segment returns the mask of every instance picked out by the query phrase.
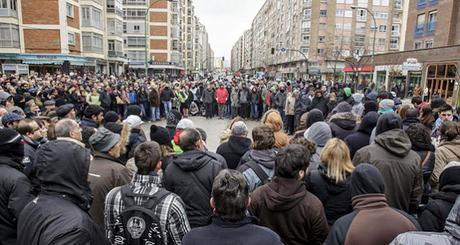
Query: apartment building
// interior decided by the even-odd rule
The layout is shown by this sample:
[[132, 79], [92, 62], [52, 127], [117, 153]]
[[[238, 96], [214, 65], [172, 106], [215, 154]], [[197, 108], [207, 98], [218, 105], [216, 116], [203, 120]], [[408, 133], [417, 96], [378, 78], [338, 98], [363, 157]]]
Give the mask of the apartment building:
[[[402, 49], [401, 40], [401, 31], [404, 27], [403, 0], [339, 0], [335, 1], [319, 0], [267, 0], [254, 18], [251, 27], [252, 46], [246, 45], [251, 49], [250, 68], [254, 71], [265, 71], [269, 77], [286, 78], [296, 78], [319, 77], [332, 80], [338, 76], [342, 76], [342, 72], [350, 68], [345, 60], [352, 58], [358, 59], [360, 56], [372, 53], [374, 41], [373, 34], [376, 29], [375, 53], [398, 51]], [[377, 27], [374, 27], [373, 18], [364, 8], [368, 9], [375, 17]], [[363, 72], [373, 72], [373, 68], [369, 64]], [[358, 9], [352, 9], [355, 5]]]

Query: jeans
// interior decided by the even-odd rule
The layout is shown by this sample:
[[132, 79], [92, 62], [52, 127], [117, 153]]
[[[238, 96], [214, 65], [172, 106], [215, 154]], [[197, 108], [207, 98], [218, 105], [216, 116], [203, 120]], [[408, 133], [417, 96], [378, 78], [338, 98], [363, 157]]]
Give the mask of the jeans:
[[212, 103], [203, 103], [205, 104], [206, 114], [206, 118], [211, 118], [213, 117], [212, 113], [213, 105]]
[[172, 102], [170, 101], [164, 101], [161, 103], [163, 103], [165, 111], [165, 114], [166, 116], [171, 112], [172, 108]]
[[258, 113], [259, 115], [258, 111], [259, 107], [258, 109], [258, 104], [251, 104], [251, 118], [253, 119], [257, 119], [258, 117]]
[[224, 115], [224, 109], [226, 105], [224, 104], [218, 104], [218, 114], [220, 119], [222, 119]]
[[151, 120], [154, 121], [160, 120], [161, 116], [160, 118], [160, 108], [158, 107], [151, 107]]

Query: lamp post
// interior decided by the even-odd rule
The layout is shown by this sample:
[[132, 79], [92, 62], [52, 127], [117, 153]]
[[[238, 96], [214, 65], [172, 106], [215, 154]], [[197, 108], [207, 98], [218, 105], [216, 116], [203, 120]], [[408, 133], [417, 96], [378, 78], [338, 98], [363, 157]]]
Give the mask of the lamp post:
[[304, 58], [306, 62], [306, 67], [307, 79], [311, 78], [310, 77], [309, 70], [309, 62], [308, 58], [305, 53], [300, 50], [296, 49], [284, 48], [279, 49], [283, 52], [290, 51], [297, 52], [301, 54]]
[[148, 31], [150, 28], [150, 26], [148, 24], [148, 19], [150, 11], [150, 10], [153, 6], [155, 4], [162, 1], [172, 2], [174, 0], [155, 0], [149, 5], [147, 9], [144, 17], [145, 23], [145, 63], [145, 75], [148, 76], [148, 70], [149, 66], [148, 61], [148, 46], [149, 40]]
[[[367, 8], [365, 7], [353, 6], [349, 7], [353, 10], [358, 9], [362, 9], [367, 11], [371, 16], [373, 20], [374, 25], [373, 36], [373, 46], [371, 58], [372, 65], [374, 70], [373, 77], [373, 82], [377, 83], [377, 80], [375, 74], [375, 68], [376, 70], [375, 63], [375, 52], [376, 40], [376, 36], [377, 26], [375, 17], [374, 13]], [[378, 84], [376, 84], [377, 90], [378, 93], [379, 88]]]

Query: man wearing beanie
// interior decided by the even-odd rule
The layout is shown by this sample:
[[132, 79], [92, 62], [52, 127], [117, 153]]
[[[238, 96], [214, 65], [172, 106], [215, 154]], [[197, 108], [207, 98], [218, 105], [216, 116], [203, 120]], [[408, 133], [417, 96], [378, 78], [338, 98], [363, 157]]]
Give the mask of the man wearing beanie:
[[24, 154], [24, 146], [21, 142], [21, 135], [12, 129], [3, 128], [5, 129], [0, 129], [0, 186], [3, 188], [0, 188], [0, 240], [3, 245], [16, 244], [16, 237], [17, 231], [16, 222], [24, 206], [33, 198], [30, 193], [31, 187], [29, 180], [22, 172], [23, 168], [22, 161]]
[[350, 185], [352, 198], [353, 212], [344, 216], [336, 221], [332, 228], [326, 240], [325, 244], [329, 245], [350, 244], [356, 245], [377, 244], [387, 244], [393, 240], [399, 234], [405, 232], [418, 230], [418, 224], [411, 216], [402, 211], [391, 208], [388, 204], [385, 195], [385, 185], [383, 177], [377, 168], [369, 164], [364, 163], [355, 168], [351, 176]]
[[105, 113], [104, 118], [104, 124], [111, 123], [119, 123], [121, 122], [120, 117], [115, 111], [107, 111], [109, 112]]
[[451, 210], [455, 203], [456, 199], [460, 194], [460, 162], [454, 161], [446, 165], [439, 178], [439, 192], [433, 193], [423, 211], [419, 216], [418, 220], [423, 231], [443, 232], [445, 227], [446, 220]]
[[329, 120], [329, 125], [330, 125], [333, 137], [336, 137], [343, 140], [349, 135], [353, 133], [357, 128], [357, 124], [358, 116], [352, 112], [352, 107], [348, 102], [343, 101], [334, 108], [331, 113], [332, 115]]
[[233, 124], [231, 131], [231, 135], [228, 141], [220, 145], [217, 149], [216, 153], [222, 155], [225, 159], [229, 169], [236, 169], [242, 157], [250, 148], [252, 141], [247, 137], [248, 129], [245, 123], [241, 121], [238, 121]]
[[156, 125], [152, 124], [150, 128], [150, 140], [156, 142], [160, 145], [161, 151], [162, 170], [164, 171], [167, 167], [172, 161], [173, 156], [175, 155], [172, 144], [171, 138], [167, 129]]
[[119, 159], [122, 149], [127, 141], [127, 134], [128, 128], [126, 125], [123, 129], [121, 134], [116, 134], [103, 127], [99, 128], [96, 133], [89, 138], [89, 143], [93, 151], [93, 159], [91, 162], [89, 172], [89, 180], [91, 189], [94, 196], [93, 203], [89, 212], [96, 223], [103, 227], [104, 227], [104, 203], [107, 193], [114, 188], [126, 184], [130, 182], [132, 174], [123, 164]]
[[411, 150], [412, 145], [408, 136], [402, 129], [403, 124], [401, 119], [396, 113], [390, 112], [380, 116], [377, 122], [375, 143], [367, 146], [357, 151], [353, 159], [354, 166], [356, 166], [362, 163], [369, 163], [377, 167], [383, 176], [386, 188], [385, 192], [390, 206], [412, 214], [416, 214], [422, 195], [422, 170], [420, 164], [421, 160], [417, 153]]

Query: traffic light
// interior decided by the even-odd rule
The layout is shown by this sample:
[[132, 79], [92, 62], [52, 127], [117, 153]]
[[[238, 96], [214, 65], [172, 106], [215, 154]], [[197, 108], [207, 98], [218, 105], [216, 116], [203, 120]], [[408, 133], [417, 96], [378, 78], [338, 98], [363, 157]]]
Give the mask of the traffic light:
[[271, 48], [271, 54], [274, 55], [275, 53], [275, 48]]
[[225, 61], [225, 57], [222, 57], [222, 61]]

